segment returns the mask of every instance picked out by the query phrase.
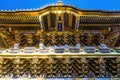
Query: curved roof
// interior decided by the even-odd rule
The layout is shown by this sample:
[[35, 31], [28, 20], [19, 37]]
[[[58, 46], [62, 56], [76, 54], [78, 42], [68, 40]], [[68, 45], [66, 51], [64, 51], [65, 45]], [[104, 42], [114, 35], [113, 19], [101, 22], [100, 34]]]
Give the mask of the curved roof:
[[[46, 5], [42, 7], [34, 9], [23, 9], [9, 10], [0, 10], [0, 12], [4, 12], [5, 13], [10, 12], [8, 13], [13, 12], [29, 12], [40, 11], [47, 8], [52, 7], [67, 7], [72, 8], [79, 11], [88, 12], [97, 12], [110, 13], [120, 13], [120, 10], [103, 10], [89, 9], [81, 9], [76, 7], [72, 5], [66, 4], [58, 5], [60, 4], [48, 4], [50, 5]], [[59, 2], [58, 1], [58, 3], [59, 3]]]

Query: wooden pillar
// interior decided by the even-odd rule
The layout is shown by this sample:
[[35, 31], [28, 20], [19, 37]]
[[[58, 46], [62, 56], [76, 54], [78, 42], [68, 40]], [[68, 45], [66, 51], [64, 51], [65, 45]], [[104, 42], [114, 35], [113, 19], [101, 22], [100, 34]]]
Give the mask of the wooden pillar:
[[4, 66], [2, 66], [4, 61], [3, 62], [4, 59], [0, 57], [0, 75], [1, 79], [3, 76], [2, 72], [3, 74], [3, 70], [2, 70]]
[[82, 57], [81, 59], [82, 67], [82, 76], [80, 77], [87, 77], [88, 69], [87, 71], [88, 65], [87, 67], [87, 62], [86, 58]]
[[117, 57], [117, 77], [120, 76], [120, 57]]
[[98, 62], [99, 60], [100, 70], [100, 75], [98, 76], [102, 77], [105, 77], [105, 66], [104, 57], [100, 56]]
[[73, 19], [72, 14], [70, 11], [69, 20], [69, 24], [72, 29], [72, 17]]
[[14, 70], [15, 70], [14, 74], [16, 74], [18, 78], [19, 76], [20, 78], [20, 65], [21, 61], [19, 57], [16, 57], [15, 61], [14, 59], [14, 66], [15, 64]]
[[51, 25], [52, 21], [51, 23], [50, 14], [50, 12], [47, 16], [48, 22], [48, 31], [50, 29]]

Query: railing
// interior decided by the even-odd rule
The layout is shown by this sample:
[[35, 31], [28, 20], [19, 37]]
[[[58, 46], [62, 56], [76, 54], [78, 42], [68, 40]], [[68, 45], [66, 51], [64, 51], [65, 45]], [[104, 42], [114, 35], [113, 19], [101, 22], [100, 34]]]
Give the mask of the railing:
[[105, 54], [103, 53], [112, 54], [119, 54], [120, 53], [120, 49], [108, 49], [110, 48], [104, 49], [105, 48], [101, 49], [94, 49], [96, 48], [90, 49], [86, 49], [72, 48], [67, 49], [61, 48], [63, 49], [41, 49], [43, 50], [39, 49], [28, 49], [30, 50], [22, 49], [12, 49], [0, 50], [0, 54], [94, 54], [92, 55], [97, 54]]

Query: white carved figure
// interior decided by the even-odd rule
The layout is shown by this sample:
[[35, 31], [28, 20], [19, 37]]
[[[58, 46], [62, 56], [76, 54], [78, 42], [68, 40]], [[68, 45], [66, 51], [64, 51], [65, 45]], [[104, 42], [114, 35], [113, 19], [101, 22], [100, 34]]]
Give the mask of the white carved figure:
[[45, 49], [47, 47], [43, 44], [45, 43], [39, 43], [39, 49]]
[[15, 43], [14, 45], [14, 49], [19, 49], [19, 43]]

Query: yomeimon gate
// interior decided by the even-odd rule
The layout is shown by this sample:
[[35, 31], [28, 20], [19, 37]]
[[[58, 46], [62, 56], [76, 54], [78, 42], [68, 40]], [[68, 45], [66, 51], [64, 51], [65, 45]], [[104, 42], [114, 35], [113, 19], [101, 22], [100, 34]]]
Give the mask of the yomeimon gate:
[[13, 78], [19, 78], [23, 77], [24, 78], [28, 77], [33, 78], [71, 78], [68, 80], [75, 78], [112, 78], [120, 78], [120, 11], [114, 11], [92, 10], [85, 10], [79, 9], [73, 6], [68, 5], [64, 5], [60, 0], [57, 4], [48, 5], [38, 9], [33, 10], [29, 9], [25, 10], [5, 11], [1, 10], [0, 13], [0, 78], [4, 78], [8, 77]]

